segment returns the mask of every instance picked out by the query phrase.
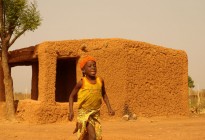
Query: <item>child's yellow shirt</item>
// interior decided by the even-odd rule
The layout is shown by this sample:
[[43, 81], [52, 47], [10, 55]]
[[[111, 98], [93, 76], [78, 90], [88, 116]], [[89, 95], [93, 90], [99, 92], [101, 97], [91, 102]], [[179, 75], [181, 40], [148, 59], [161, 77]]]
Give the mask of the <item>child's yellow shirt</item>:
[[83, 83], [81, 88], [78, 92], [78, 108], [80, 109], [82, 108], [87, 110], [98, 109], [101, 107], [102, 101], [102, 83], [99, 77], [96, 78], [96, 83], [94, 84], [90, 83], [86, 77], [83, 77], [82, 80]]

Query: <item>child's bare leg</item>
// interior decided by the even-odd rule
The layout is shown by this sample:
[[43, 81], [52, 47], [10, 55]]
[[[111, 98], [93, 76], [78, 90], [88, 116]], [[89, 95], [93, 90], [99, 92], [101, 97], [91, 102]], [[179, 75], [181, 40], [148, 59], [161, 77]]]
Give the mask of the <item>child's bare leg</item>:
[[95, 129], [92, 124], [88, 123], [87, 127], [87, 131], [89, 136], [89, 139], [87, 140], [96, 140], [96, 134]]
[[78, 130], [78, 121], [76, 124], [75, 130], [74, 128], [73, 134], [77, 132]]
[[83, 140], [89, 140], [89, 136], [87, 132], [84, 136]]
[[73, 134], [77, 132], [79, 128], [80, 130], [82, 127], [82, 123], [78, 123], [77, 121], [76, 125], [75, 130], [74, 128]]

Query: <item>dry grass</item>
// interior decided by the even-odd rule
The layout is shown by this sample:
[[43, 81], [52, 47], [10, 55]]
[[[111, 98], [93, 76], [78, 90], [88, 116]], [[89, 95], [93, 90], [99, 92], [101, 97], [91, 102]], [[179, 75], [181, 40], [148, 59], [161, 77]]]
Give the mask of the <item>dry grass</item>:
[[191, 112], [198, 114], [200, 114], [205, 113], [205, 90], [202, 90], [198, 91], [190, 89], [189, 94], [189, 103]]
[[26, 93], [16, 92], [18, 93], [14, 93], [14, 100], [18, 100], [31, 99], [31, 94], [30, 93]]

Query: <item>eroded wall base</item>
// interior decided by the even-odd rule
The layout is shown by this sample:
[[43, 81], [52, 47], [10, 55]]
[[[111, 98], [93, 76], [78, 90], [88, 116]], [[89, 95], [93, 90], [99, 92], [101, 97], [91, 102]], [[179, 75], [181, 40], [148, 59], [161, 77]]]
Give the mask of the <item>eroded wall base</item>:
[[42, 124], [47, 123], [61, 122], [68, 121], [68, 103], [62, 103], [54, 105], [55, 104], [46, 104], [38, 101], [30, 100], [22, 100], [20, 101], [19, 101], [16, 115], [18, 120], [20, 121], [24, 121], [32, 123], [38, 123]]

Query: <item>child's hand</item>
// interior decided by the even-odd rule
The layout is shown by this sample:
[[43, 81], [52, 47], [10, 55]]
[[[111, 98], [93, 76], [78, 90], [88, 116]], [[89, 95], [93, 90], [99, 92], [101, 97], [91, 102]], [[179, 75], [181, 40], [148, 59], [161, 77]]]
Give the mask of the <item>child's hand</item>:
[[69, 119], [68, 117], [69, 121], [72, 121], [74, 117], [74, 113], [72, 112], [69, 113]]
[[114, 112], [111, 108], [109, 111], [109, 115], [114, 116], [115, 114], [115, 110]]

